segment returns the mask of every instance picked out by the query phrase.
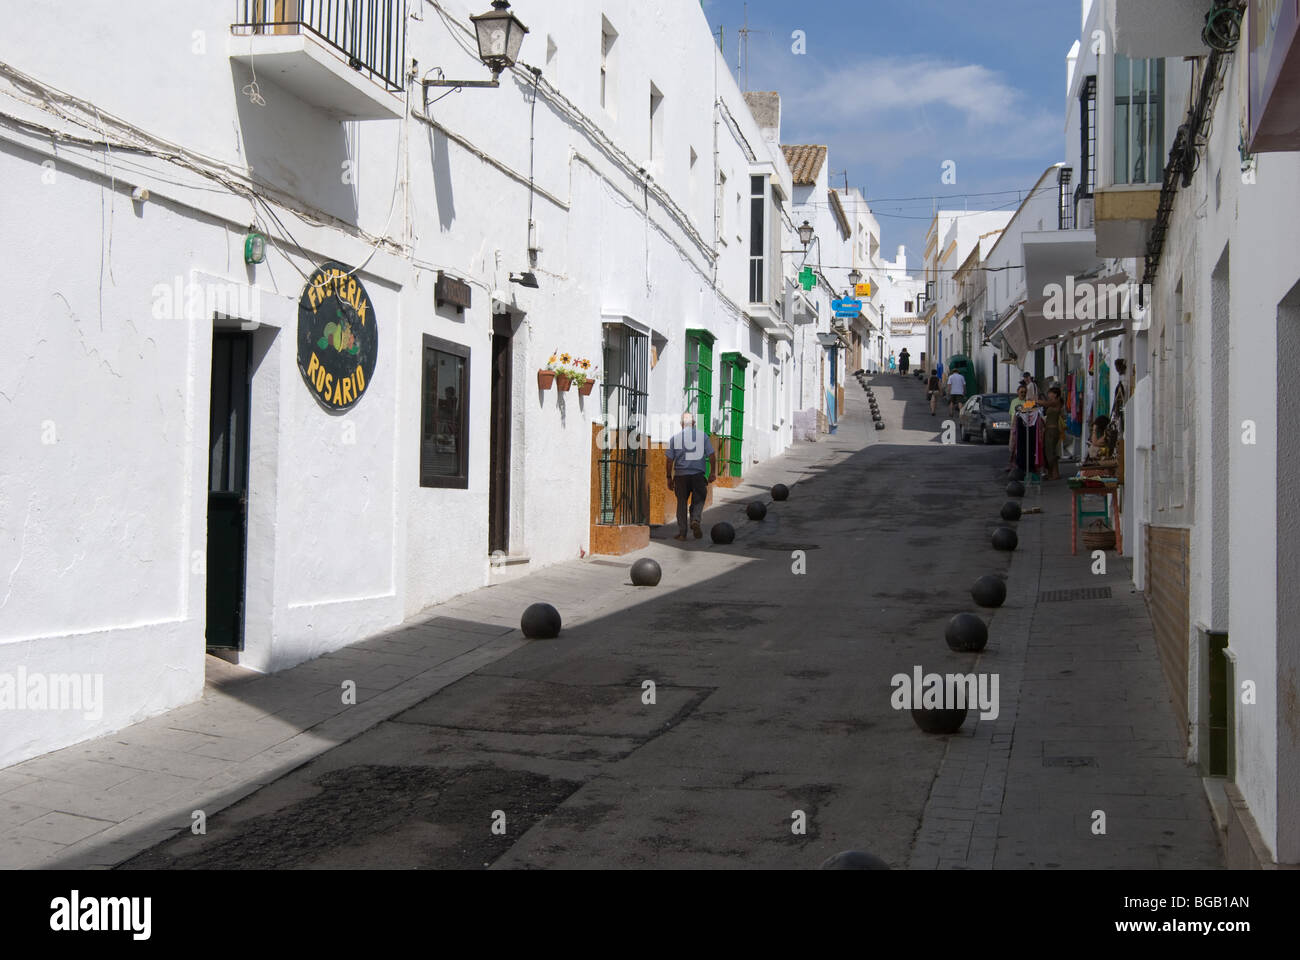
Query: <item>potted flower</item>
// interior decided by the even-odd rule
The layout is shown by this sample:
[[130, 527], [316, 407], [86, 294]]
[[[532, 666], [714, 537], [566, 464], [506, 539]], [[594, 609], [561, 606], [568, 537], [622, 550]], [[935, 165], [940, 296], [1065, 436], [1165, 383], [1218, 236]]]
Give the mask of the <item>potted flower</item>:
[[598, 369], [594, 367], [588, 359], [582, 358], [576, 365], [575, 381], [579, 388], [579, 396], [590, 396], [595, 386]]
[[558, 356], [554, 354], [550, 358], [546, 368], [538, 371], [538, 385], [541, 390], [549, 390], [552, 386], [556, 378], [556, 368], [558, 364]]
[[572, 356], [565, 352], [558, 357], [559, 366], [554, 369], [557, 382], [557, 389], [561, 392], [567, 392], [572, 384], [575, 373]]

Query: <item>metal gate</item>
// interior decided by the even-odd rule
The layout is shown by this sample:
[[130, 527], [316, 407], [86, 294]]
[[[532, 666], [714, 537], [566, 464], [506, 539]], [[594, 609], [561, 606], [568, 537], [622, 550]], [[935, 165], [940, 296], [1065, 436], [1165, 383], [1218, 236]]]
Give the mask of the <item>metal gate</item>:
[[605, 378], [602, 390], [602, 412], [608, 440], [600, 452], [600, 489], [601, 497], [599, 521], [601, 525], [635, 526], [649, 524], [649, 495], [646, 472], [647, 459], [648, 371], [649, 337], [625, 326], [608, 324], [605, 328], [604, 359]]

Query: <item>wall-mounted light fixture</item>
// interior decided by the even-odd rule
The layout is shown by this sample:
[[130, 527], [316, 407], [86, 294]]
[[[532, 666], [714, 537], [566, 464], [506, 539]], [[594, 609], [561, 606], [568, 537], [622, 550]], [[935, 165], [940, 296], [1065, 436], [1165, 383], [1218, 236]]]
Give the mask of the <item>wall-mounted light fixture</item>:
[[246, 237], [244, 254], [246, 264], [260, 264], [264, 262], [266, 249], [266, 237], [258, 232], [255, 225], [250, 225], [249, 231]]
[[476, 32], [480, 59], [492, 72], [493, 78], [489, 81], [455, 81], [443, 79], [422, 80], [427, 108], [427, 92], [430, 87], [463, 88], [473, 87], [498, 88], [500, 74], [517, 62], [524, 35], [530, 31], [510, 10], [510, 4], [505, 0], [493, 0], [493, 10], [471, 18]]
[[815, 233], [814, 229], [807, 219], [798, 228], [799, 239], [806, 251], [813, 240]]

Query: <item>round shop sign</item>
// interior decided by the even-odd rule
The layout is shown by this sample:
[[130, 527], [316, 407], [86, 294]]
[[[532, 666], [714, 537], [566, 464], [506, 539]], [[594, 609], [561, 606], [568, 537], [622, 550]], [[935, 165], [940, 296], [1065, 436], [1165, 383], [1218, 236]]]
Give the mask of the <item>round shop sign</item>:
[[317, 268], [308, 280], [300, 300], [298, 334], [298, 365], [305, 382], [317, 399], [330, 411], [341, 412], [352, 408], [366, 392], [376, 364], [378, 343], [377, 322], [372, 301], [360, 280], [344, 265], [329, 261]]

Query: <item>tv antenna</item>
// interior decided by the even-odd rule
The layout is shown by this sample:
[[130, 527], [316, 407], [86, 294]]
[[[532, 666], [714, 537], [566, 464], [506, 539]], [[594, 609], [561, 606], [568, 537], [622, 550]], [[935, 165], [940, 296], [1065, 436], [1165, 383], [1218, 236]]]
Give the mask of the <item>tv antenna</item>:
[[748, 25], [748, 3], [744, 3], [744, 26], [737, 30], [739, 38], [738, 43], [738, 56], [737, 77], [738, 81], [743, 73], [744, 81], [743, 88], [744, 92], [749, 92], [749, 76], [748, 72], [749, 60], [748, 46], [750, 35], [768, 35], [768, 31], [761, 31], [751, 30]]

